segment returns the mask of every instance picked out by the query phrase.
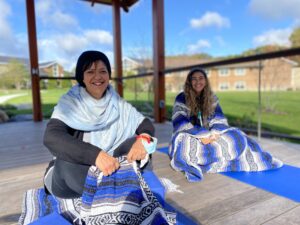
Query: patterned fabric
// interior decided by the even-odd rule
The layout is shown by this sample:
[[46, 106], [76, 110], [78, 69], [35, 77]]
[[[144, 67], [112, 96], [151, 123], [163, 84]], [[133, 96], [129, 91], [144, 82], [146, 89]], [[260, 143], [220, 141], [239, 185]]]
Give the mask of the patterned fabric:
[[84, 191], [82, 198], [74, 199], [61, 199], [50, 195], [46, 195], [43, 189], [27, 191], [24, 197], [23, 207], [21, 216], [19, 220], [19, 225], [27, 224], [52, 212], [57, 212], [74, 224], [98, 225], [103, 224], [130, 224], [134, 225], [145, 224], [176, 224], [176, 215], [173, 213], [166, 213], [147, 185], [135, 163], [128, 163], [124, 156], [120, 160], [120, 169], [110, 176], [103, 176], [97, 168], [93, 166], [90, 169], [85, 184]]
[[[75, 219], [80, 217], [80, 211], [81, 201], [79, 198], [75, 199], [63, 199], [55, 197], [51, 195], [46, 194], [44, 189], [31, 189], [26, 191], [23, 198], [22, 211], [18, 224], [21, 225], [26, 225], [31, 223], [41, 218], [54, 212], [60, 214], [69, 221], [77, 220]], [[76, 224], [76, 222], [73, 223]]]
[[113, 155], [114, 148], [115, 149], [128, 138], [133, 136], [140, 123], [144, 120], [144, 116], [140, 113], [130, 104], [121, 98], [115, 91], [111, 85], [109, 85], [104, 96], [99, 100], [93, 98], [87, 93], [85, 88], [76, 85], [69, 90], [66, 94], [62, 96], [54, 110], [51, 118], [59, 119], [75, 130], [85, 131], [89, 138], [88, 142]]
[[[273, 157], [267, 152], [263, 151], [259, 145], [254, 140], [250, 138], [238, 128], [230, 127], [229, 126], [216, 97], [215, 98], [215, 112], [208, 119], [208, 128], [202, 127], [200, 122], [192, 123], [196, 119], [190, 116], [190, 109], [186, 106], [185, 101], [184, 93], [180, 93], [177, 97], [173, 109], [172, 122], [174, 127], [171, 143], [169, 147], [169, 155], [171, 159], [171, 165], [173, 169], [184, 172], [188, 180], [192, 182], [203, 180], [203, 173], [213, 173], [229, 171], [260, 171], [278, 168], [283, 165], [281, 161]], [[202, 144], [199, 138], [204, 138], [216, 134], [221, 136], [218, 139], [207, 145]]]

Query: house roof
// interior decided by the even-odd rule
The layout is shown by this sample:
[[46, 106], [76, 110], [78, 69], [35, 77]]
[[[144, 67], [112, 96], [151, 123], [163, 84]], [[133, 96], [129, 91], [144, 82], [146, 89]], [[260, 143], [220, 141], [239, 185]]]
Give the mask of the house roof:
[[51, 61], [47, 62], [39, 63], [39, 67], [41, 68], [45, 68], [51, 66], [55, 64], [57, 64], [57, 62], [55, 61]]
[[[231, 64], [219, 66], [213, 67], [216, 68], [227, 68], [231, 69], [238, 68], [258, 68], [259, 66], [259, 61], [253, 61], [251, 62], [239, 63], [235, 64]], [[282, 60], [284, 62], [289, 64], [293, 67], [298, 66], [298, 63], [294, 61], [284, 57], [280, 57], [282, 58], [278, 58], [278, 60]], [[273, 59], [268, 59], [271, 60], [275, 60]]]
[[[209, 59], [200, 59], [195, 57], [187, 56], [179, 56], [177, 57], [166, 57], [165, 60], [165, 67], [166, 69], [173, 68], [188, 66], [204, 63], [212, 61]], [[148, 59], [149, 60], [144, 60], [143, 65], [146, 68], [151, 68], [153, 67], [153, 63], [152, 60]]]
[[298, 66], [299, 64], [299, 63], [290, 59], [283, 57], [279, 58], [284, 61], [285, 61], [293, 66]]
[[[30, 63], [29, 59], [25, 58], [9, 56], [0, 56], [0, 64], [7, 64], [11, 61], [15, 60], [20, 62], [24, 64], [27, 67], [29, 67]], [[41, 68], [45, 68], [53, 65], [57, 63], [56, 61], [47, 61], [49, 62], [45, 62], [39, 63], [39, 67]]]
[[[174, 68], [188, 66], [196, 65], [215, 61], [217, 59], [201, 59], [193, 57], [187, 56], [181, 56], [177, 57], [166, 57], [165, 60], [165, 65], [166, 69], [170, 68]], [[211, 67], [212, 68], [217, 69], [226, 68], [230, 69], [241, 68], [258, 68], [259, 66], [259, 61], [251, 61], [253, 62], [248, 62], [231, 64]], [[296, 62], [290, 59], [283, 57], [279, 58], [279, 60], [281, 60], [286, 63], [290, 64], [293, 67], [299, 66], [299, 63]], [[152, 68], [152, 62], [151, 60], [147, 60], [144, 66], [147, 68]]]
[[0, 64], [7, 64], [11, 61], [16, 60], [22, 63], [27, 66], [29, 65], [29, 59], [18, 57], [4, 56], [0, 56]]

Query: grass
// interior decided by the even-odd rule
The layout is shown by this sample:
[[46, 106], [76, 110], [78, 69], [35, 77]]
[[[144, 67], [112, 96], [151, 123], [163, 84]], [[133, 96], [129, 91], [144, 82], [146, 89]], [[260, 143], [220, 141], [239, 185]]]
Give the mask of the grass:
[[[262, 93], [262, 126], [263, 130], [287, 134], [289, 135], [300, 136], [300, 130], [299, 126], [300, 122], [300, 91], [291, 91], [289, 92], [273, 92], [275, 93], [265, 92]], [[221, 92], [216, 94], [219, 98], [223, 111], [228, 118], [231, 125], [242, 127], [255, 128], [258, 118], [258, 92]], [[136, 95], [132, 92], [125, 91], [124, 96], [125, 99], [137, 107], [139, 111], [147, 112], [152, 116], [153, 100], [153, 92], [149, 95], [145, 92], [141, 92]], [[44, 90], [41, 92], [43, 116], [48, 119], [51, 115], [53, 108], [56, 104], [60, 96], [67, 92], [68, 88], [64, 88], [62, 89], [56, 89]], [[24, 90], [22, 91], [0, 91], [0, 96], [3, 95], [19, 93], [26, 93], [27, 95], [11, 99], [5, 103], [2, 107], [21, 104], [32, 104], [31, 90]], [[166, 100], [167, 118], [171, 118], [172, 108], [176, 94], [177, 93], [166, 93]], [[32, 113], [31, 109], [16, 110], [12, 107], [6, 111], [11, 115], [28, 113]]]
[[[300, 136], [300, 131], [299, 127], [300, 121], [300, 92], [293, 91], [295, 92], [275, 92], [277, 93], [263, 92], [262, 95], [262, 115], [261, 120], [263, 129], [274, 132], [283, 133], [291, 135]], [[230, 121], [240, 126], [244, 126], [248, 123], [256, 124], [258, 120], [258, 94], [254, 92], [238, 92], [240, 93], [232, 92], [219, 93], [218, 95], [224, 112], [228, 117]]]

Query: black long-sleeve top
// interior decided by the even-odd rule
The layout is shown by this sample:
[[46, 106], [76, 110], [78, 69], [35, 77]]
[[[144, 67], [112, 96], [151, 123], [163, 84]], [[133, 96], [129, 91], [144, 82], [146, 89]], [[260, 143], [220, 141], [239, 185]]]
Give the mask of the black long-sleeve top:
[[[83, 137], [84, 131], [81, 131], [73, 129], [60, 120], [56, 119], [50, 119], [47, 126], [44, 136], [44, 144], [54, 156], [60, 159], [74, 163], [90, 165], [95, 165], [95, 161], [101, 149], [89, 143], [83, 142]], [[136, 130], [136, 134], [146, 133], [154, 137], [154, 127], [151, 121], [147, 118], [145, 118]]]

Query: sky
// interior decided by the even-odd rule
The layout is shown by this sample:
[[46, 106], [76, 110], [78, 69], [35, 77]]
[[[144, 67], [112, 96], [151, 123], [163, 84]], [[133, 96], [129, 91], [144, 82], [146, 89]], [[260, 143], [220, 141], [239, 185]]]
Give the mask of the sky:
[[[206, 53], [215, 57], [239, 54], [246, 50], [269, 44], [275, 44], [290, 47], [289, 36], [295, 28], [300, 26], [300, 0], [172, 0], [164, 0], [165, 56], [184, 54], [191, 54]], [[92, 8], [90, 3], [78, 0], [35, 0], [36, 23], [38, 43], [38, 56], [40, 62], [56, 61], [63, 65], [65, 69], [71, 71], [74, 67], [77, 59], [81, 52], [92, 49], [102, 51], [107, 54], [113, 64], [113, 38], [112, 7], [99, 4], [95, 4]], [[127, 13], [122, 10], [121, 16], [122, 36], [122, 52], [124, 56], [140, 59], [152, 57], [153, 38], [152, 29], [152, 0], [139, 0]], [[29, 58], [25, 0], [0, 0], [0, 55]]]

